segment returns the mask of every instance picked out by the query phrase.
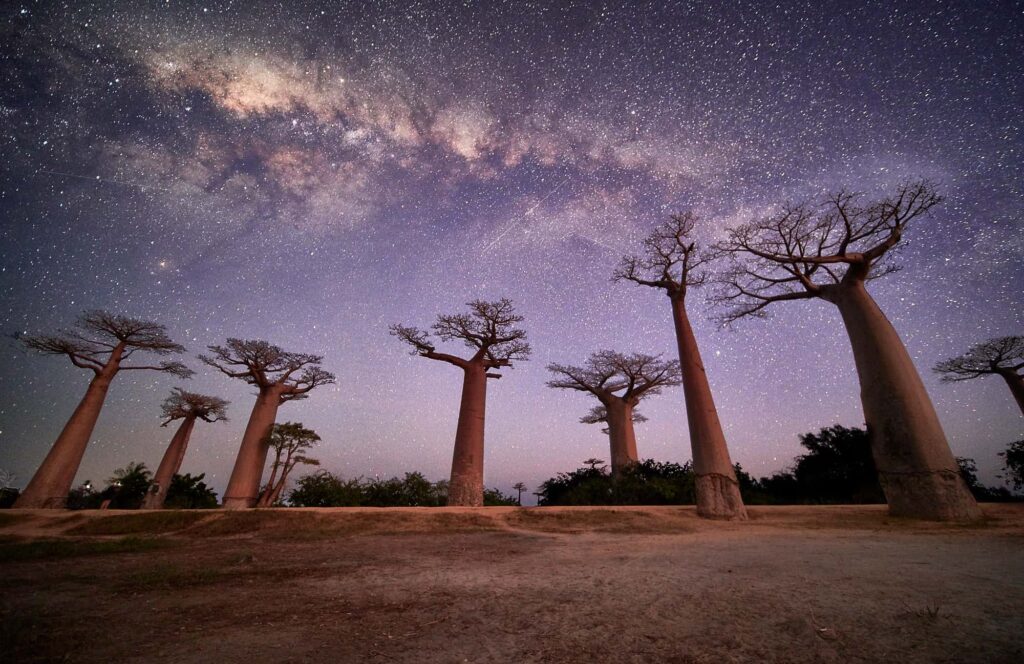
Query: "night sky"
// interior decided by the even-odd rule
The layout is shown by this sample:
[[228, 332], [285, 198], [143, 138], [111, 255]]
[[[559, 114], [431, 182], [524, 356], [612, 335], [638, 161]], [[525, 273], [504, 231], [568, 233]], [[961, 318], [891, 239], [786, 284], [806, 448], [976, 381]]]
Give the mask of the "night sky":
[[[617, 260], [672, 211], [695, 210], [704, 242], [780, 203], [847, 187], [879, 197], [906, 179], [931, 178], [947, 201], [908, 231], [899, 257], [905, 269], [870, 286], [918, 365], [957, 455], [975, 457], [983, 480], [995, 483], [999, 451], [1024, 435], [1024, 421], [999, 378], [943, 385], [929, 367], [989, 337], [1024, 333], [1024, 138], [1024, 5], [1018, 2], [722, 3], [619, 2], [330, 3], [4, 2], [0, 43], [0, 332], [0, 466], [26, 484], [92, 377], [63, 358], [32, 356], [12, 335], [56, 331], [89, 307], [158, 320], [189, 350], [192, 381], [152, 372], [128, 372], [117, 377], [76, 481], [102, 482], [130, 460], [156, 466], [173, 431], [160, 428], [160, 403], [175, 386], [230, 399], [228, 424], [198, 424], [182, 471], [201, 473], [222, 493], [254, 398], [251, 388], [198, 363], [194, 355], [228, 337], [263, 338], [292, 351], [321, 353], [339, 381], [280, 409], [278, 421], [301, 421], [324, 438], [317, 454], [326, 469], [348, 476], [388, 476], [418, 469], [434, 480], [448, 476], [462, 374], [450, 365], [415, 357], [387, 331], [391, 322], [428, 327], [437, 313], [459, 312], [470, 299], [511, 297], [523, 315], [535, 355], [489, 385], [485, 482], [507, 491], [518, 480], [530, 486], [609, 450], [599, 426], [577, 423], [593, 404], [583, 395], [545, 388], [547, 363], [579, 364], [596, 349], [675, 354], [668, 298], [652, 289], [609, 281]], [[688, 300], [733, 458], [756, 476], [783, 468], [800, 452], [796, 435], [837, 423], [863, 422], [852, 355], [836, 308], [820, 300], [776, 304], [771, 318], [720, 328], [702, 290]], [[684, 462], [690, 455], [681, 389], [645, 401], [637, 434], [640, 457]]]

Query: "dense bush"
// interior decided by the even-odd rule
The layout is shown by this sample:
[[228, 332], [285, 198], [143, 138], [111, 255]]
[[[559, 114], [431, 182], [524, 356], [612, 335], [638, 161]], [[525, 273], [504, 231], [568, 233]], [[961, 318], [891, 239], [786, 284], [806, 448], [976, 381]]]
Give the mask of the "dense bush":
[[203, 481], [205, 473], [194, 476], [187, 474], [182, 475], [178, 474], [173, 476], [165, 501], [164, 508], [169, 509], [209, 509], [218, 507], [218, 501], [217, 494]]
[[[885, 502], [871, 453], [866, 430], [838, 425], [800, 436], [800, 443], [808, 452], [797, 457], [792, 468], [755, 480], [737, 464], [736, 471], [744, 501], [748, 504], [857, 504]], [[694, 475], [689, 461], [683, 465], [646, 460], [633, 465], [615, 479], [597, 460], [591, 460], [587, 465], [569, 473], [560, 473], [542, 484], [539, 493], [539, 505], [627, 505], [692, 504], [694, 500]], [[985, 487], [978, 481], [973, 459], [958, 459], [962, 475], [977, 499], [985, 501], [1014, 499], [1006, 489]], [[1024, 456], [1024, 443], [1020, 443], [1018, 452]], [[1008, 458], [1013, 450], [1012, 446], [1003, 456]]]
[[[365, 478], [343, 479], [327, 471], [323, 470], [300, 478], [296, 481], [296, 487], [288, 496], [289, 505], [304, 507], [349, 507], [353, 506], [396, 507], [416, 506], [437, 507], [446, 505], [448, 485], [446, 481], [431, 482], [418, 472], [406, 473], [403, 478], [394, 477], [389, 479]], [[484, 494], [484, 505], [515, 505], [517, 500], [494, 489], [485, 489]]]
[[539, 505], [564, 505], [691, 504], [694, 499], [694, 477], [690, 464], [663, 463], [652, 460], [644, 460], [625, 469], [619, 477], [613, 477], [606, 467], [595, 462], [587, 466], [568, 473], [561, 473], [541, 484], [539, 491]]

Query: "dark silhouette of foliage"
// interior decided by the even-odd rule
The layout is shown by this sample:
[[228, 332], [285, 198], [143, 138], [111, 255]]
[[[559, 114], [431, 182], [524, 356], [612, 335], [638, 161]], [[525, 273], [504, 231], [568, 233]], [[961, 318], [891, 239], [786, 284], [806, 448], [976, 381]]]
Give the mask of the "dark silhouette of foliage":
[[20, 494], [19, 489], [11, 487], [0, 488], [0, 509], [6, 509], [11, 508]]
[[561, 473], [541, 484], [539, 491], [538, 505], [647, 505], [692, 504], [694, 500], [694, 477], [690, 463], [680, 464], [647, 459], [629, 466], [617, 477], [613, 476], [605, 465], [598, 466], [599, 460], [593, 459], [586, 462], [590, 464], [569, 473]]
[[219, 507], [217, 495], [204, 481], [205, 473], [194, 476], [187, 474], [177, 474], [173, 476], [164, 505], [168, 509], [210, 509]]
[[[377, 507], [440, 507], [447, 505], [448, 481], [431, 482], [418, 472], [407, 473], [401, 478], [362, 478], [344, 479], [325, 470], [316, 473], [300, 477], [296, 482], [296, 486], [288, 496], [288, 504], [297, 507], [352, 507], [356, 506]], [[483, 501], [484, 506], [517, 505], [516, 499], [495, 489], [484, 489]]]
[[123, 468], [116, 469], [113, 476], [108, 480], [106, 489], [100, 494], [101, 500], [110, 499], [110, 509], [139, 509], [151, 485], [152, 475], [143, 463], [130, 462]]
[[304, 507], [351, 507], [363, 505], [363, 490], [359, 478], [347, 480], [342, 479], [325, 470], [301, 477], [296, 481], [296, 488], [291, 491], [288, 498], [289, 503], [293, 506]]
[[505, 494], [497, 489], [492, 489], [484, 488], [483, 499], [484, 506], [516, 506], [520, 503], [517, 498]]
[[1024, 486], [1024, 440], [1020, 440], [1010, 444], [1004, 452], [1000, 452], [999, 455], [1004, 460], [1004, 470], [1005, 474], [1004, 478], [1016, 491], [1020, 491]]

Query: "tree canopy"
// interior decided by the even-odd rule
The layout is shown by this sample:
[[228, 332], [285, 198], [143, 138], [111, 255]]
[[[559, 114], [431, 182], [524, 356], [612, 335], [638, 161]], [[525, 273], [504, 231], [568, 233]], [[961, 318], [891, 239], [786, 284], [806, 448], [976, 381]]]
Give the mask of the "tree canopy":
[[551, 363], [546, 368], [556, 376], [547, 383], [548, 387], [589, 392], [602, 400], [615, 396], [635, 405], [644, 397], [659, 394], [663, 388], [680, 384], [682, 379], [679, 360], [662, 360], [660, 355], [651, 355], [639, 353], [625, 354], [607, 350], [592, 353], [583, 367]]
[[263, 390], [274, 388], [280, 391], [280, 402], [303, 399], [316, 387], [335, 382], [335, 376], [321, 367], [322, 355], [288, 352], [266, 341], [229, 338], [224, 346], [216, 345], [209, 346], [210, 355], [200, 355], [199, 359], [204, 363], [217, 369], [229, 377], [240, 379]]
[[729, 265], [718, 277], [719, 288], [713, 300], [727, 308], [721, 318], [727, 323], [749, 316], [765, 316], [768, 305], [781, 301], [811, 298], [832, 299], [840, 285], [877, 278], [896, 271], [899, 267], [890, 260], [892, 249], [899, 243], [908, 224], [927, 213], [942, 201], [929, 182], [903, 184], [892, 196], [866, 202], [863, 194], [840, 191], [823, 200], [785, 204], [774, 214], [728, 229], [726, 239], [716, 244], [715, 250], [729, 259]]
[[137, 352], [151, 353], [160, 356], [181, 353], [186, 350], [183, 346], [171, 340], [167, 334], [165, 326], [155, 322], [112, 314], [102, 310], [87, 310], [80, 315], [72, 328], [61, 331], [54, 335], [29, 335], [21, 337], [21, 341], [30, 349], [44, 354], [67, 356], [75, 366], [92, 370], [97, 374], [112, 368], [116, 370], [154, 370], [172, 374], [184, 378], [190, 378], [194, 372], [178, 361], [163, 361], [157, 364], [123, 364]]
[[1008, 374], [1017, 375], [1024, 367], [1024, 336], [1006, 336], [991, 339], [973, 346], [964, 354], [938, 363], [932, 370], [943, 375], [942, 380], [946, 382], [955, 382], [969, 380], [992, 374]]
[[491, 302], [477, 300], [467, 303], [470, 313], [439, 315], [431, 328], [433, 335], [445, 342], [460, 340], [475, 353], [468, 359], [437, 352], [431, 333], [416, 327], [395, 324], [389, 327], [389, 333], [412, 347], [412, 354], [447, 362], [464, 368], [471, 362], [481, 363], [487, 368], [511, 367], [513, 361], [525, 361], [530, 357], [531, 349], [524, 330], [515, 326], [525, 319], [515, 312], [512, 302], [506, 298]]
[[166, 419], [161, 426], [165, 426], [172, 421], [188, 417], [194, 417], [208, 422], [227, 421], [226, 408], [230, 402], [220, 398], [186, 391], [180, 388], [173, 388], [172, 393], [162, 404], [162, 416]]

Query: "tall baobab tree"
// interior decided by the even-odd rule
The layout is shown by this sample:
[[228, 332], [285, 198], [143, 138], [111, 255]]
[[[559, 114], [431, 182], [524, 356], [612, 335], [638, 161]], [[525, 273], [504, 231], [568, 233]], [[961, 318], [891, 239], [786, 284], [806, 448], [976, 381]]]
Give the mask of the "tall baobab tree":
[[943, 375], [943, 382], [955, 382], [969, 380], [988, 375], [1000, 375], [1006, 382], [1020, 409], [1024, 415], [1024, 336], [1008, 336], [996, 338], [974, 345], [964, 354], [938, 363], [933, 370]]
[[819, 204], [788, 204], [776, 214], [730, 229], [718, 248], [732, 259], [730, 268], [721, 277], [722, 289], [715, 298], [729, 308], [722, 319], [729, 323], [744, 317], [765, 315], [765, 308], [779, 301], [819, 298], [837, 306], [850, 340], [861, 388], [861, 397], [876, 467], [892, 514], [939, 520], [976, 519], [981, 514], [962, 478], [940, 423], [920, 377], [896, 330], [869, 294], [866, 282], [896, 271], [897, 266], [888, 259], [910, 223], [928, 212], [942, 200], [927, 183], [904, 184], [891, 196], [867, 203], [862, 195], [845, 192], [836, 193]]
[[517, 314], [510, 300], [503, 298], [493, 302], [475, 300], [467, 304], [471, 312], [464, 314], [439, 315], [431, 330], [442, 341], [460, 340], [475, 352], [468, 358], [437, 352], [429, 333], [416, 327], [392, 325], [389, 332], [412, 347], [412, 354], [449, 363], [461, 369], [464, 374], [461, 402], [456, 432], [448, 499], [448, 506], [481, 506], [483, 502], [483, 464], [486, 392], [487, 379], [502, 377], [491, 370], [512, 367], [512, 361], [527, 361], [531, 351], [524, 330], [514, 327], [524, 319]]
[[322, 356], [284, 351], [279, 347], [262, 340], [245, 340], [229, 338], [224, 346], [209, 346], [210, 355], [200, 355], [200, 360], [230, 377], [240, 379], [257, 388], [257, 398], [244, 433], [237, 458], [224, 496], [223, 507], [227, 509], [242, 509], [255, 507], [270, 444], [270, 435], [280, 404], [306, 398], [309, 392], [319, 386], [335, 382], [335, 376], [321, 367]]
[[226, 408], [229, 402], [220, 398], [186, 391], [180, 388], [174, 388], [171, 395], [162, 403], [162, 415], [165, 419], [161, 426], [166, 427], [173, 421], [180, 419], [182, 421], [164, 454], [154, 477], [152, 485], [142, 505], [142, 509], [159, 509], [163, 508], [173, 477], [179, 472], [196, 420], [200, 419], [207, 422], [227, 421]]
[[89, 310], [80, 315], [73, 328], [51, 335], [26, 336], [21, 339], [28, 348], [47, 355], [64, 355], [77, 367], [93, 371], [93, 375], [85, 394], [28, 485], [14, 505], [20, 508], [61, 508], [65, 506], [67, 497], [100, 413], [112, 380], [122, 370], [153, 370], [188, 379], [193, 373], [182, 362], [164, 361], [154, 364], [141, 364], [128, 361], [137, 353], [150, 353], [161, 356], [184, 352], [185, 348], [169, 339], [164, 326], [154, 322], [116, 315], [100, 310]]
[[521, 498], [522, 492], [526, 490], [527, 486], [523, 482], [519, 482], [513, 485], [513, 489], [517, 490], [517, 504], [521, 506]]
[[702, 286], [709, 280], [706, 265], [713, 257], [698, 247], [694, 234], [697, 217], [690, 212], [673, 215], [643, 240], [643, 255], [624, 257], [614, 275], [615, 280], [631, 282], [663, 291], [670, 300], [680, 362], [693, 461], [697, 514], [705, 518], [746, 519], [747, 515], [698, 344], [687, 313], [686, 298], [690, 289]]
[[270, 444], [275, 453], [271, 468], [271, 475], [257, 502], [257, 507], [269, 507], [278, 502], [292, 470], [299, 464], [318, 466], [320, 462], [304, 454], [322, 439], [315, 431], [306, 428], [300, 423], [288, 422], [274, 425], [270, 440]]
[[551, 388], [570, 389], [590, 393], [600, 401], [608, 426], [613, 474], [618, 475], [629, 465], [639, 461], [633, 424], [634, 409], [641, 399], [657, 394], [665, 387], [679, 385], [681, 381], [679, 361], [662, 361], [659, 356], [640, 354], [627, 355], [607, 350], [592, 354], [583, 367], [554, 364], [547, 365], [548, 370], [557, 376], [546, 384]]

